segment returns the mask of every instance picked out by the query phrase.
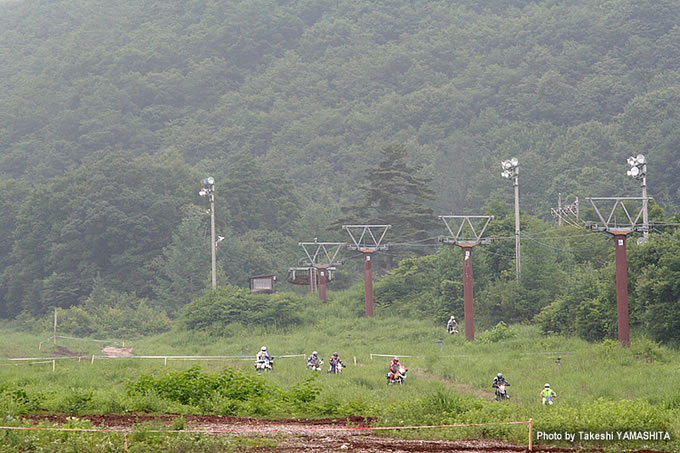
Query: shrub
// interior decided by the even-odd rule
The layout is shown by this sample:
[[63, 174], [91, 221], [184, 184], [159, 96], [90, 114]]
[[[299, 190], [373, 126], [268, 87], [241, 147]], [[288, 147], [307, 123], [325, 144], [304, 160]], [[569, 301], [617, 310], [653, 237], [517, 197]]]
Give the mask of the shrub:
[[505, 323], [501, 321], [495, 326], [490, 330], [483, 332], [478, 338], [478, 342], [484, 344], [492, 343], [496, 343], [512, 339], [517, 337], [517, 331], [513, 328], [509, 328]]
[[127, 383], [126, 390], [129, 397], [133, 398], [150, 399], [157, 407], [160, 399], [198, 408], [202, 411], [227, 415], [245, 414], [250, 415], [269, 415], [275, 413], [289, 413], [306, 404], [313, 402], [321, 392], [321, 387], [316, 383], [317, 377], [313, 376], [294, 386], [287, 392], [267, 383], [263, 377], [246, 373], [236, 369], [228, 368], [217, 374], [202, 373], [200, 366], [196, 365], [187, 370], [167, 373], [166, 375], [158, 377], [143, 375], [136, 381]]
[[228, 286], [206, 291], [202, 296], [186, 306], [183, 311], [181, 317], [182, 325], [189, 330], [200, 330], [219, 335], [225, 325], [236, 322], [247, 325], [286, 327], [302, 323], [302, 301], [300, 297], [292, 293], [278, 293], [270, 295], [253, 295], [248, 290], [233, 286]]

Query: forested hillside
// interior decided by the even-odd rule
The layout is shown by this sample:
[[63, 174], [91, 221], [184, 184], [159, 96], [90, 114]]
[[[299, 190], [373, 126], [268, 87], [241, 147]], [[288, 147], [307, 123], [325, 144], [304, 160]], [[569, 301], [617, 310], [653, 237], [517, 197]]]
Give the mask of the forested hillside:
[[[680, 11], [673, 0], [476, 1], [340, 0], [119, 0], [106, 2], [27, 0], [0, 4], [0, 315], [13, 317], [25, 309], [38, 315], [54, 305], [66, 307], [86, 302], [96, 281], [105, 288], [157, 302], [172, 314], [198, 295], [208, 280], [205, 203], [197, 196], [201, 178], [211, 174], [216, 180], [218, 233], [226, 238], [218, 250], [221, 281], [244, 285], [248, 275], [283, 271], [301, 256], [297, 241], [346, 239], [341, 232], [328, 228], [342, 216], [341, 208], [356, 205], [363, 198], [367, 170], [376, 167], [386, 146], [404, 144], [409, 164], [435, 195], [423, 204], [435, 214], [483, 212], [501, 217], [513, 197], [510, 185], [500, 175], [500, 160], [515, 156], [520, 160], [521, 210], [541, 231], [560, 192], [568, 201], [589, 196], [639, 195], [639, 184], [626, 176], [626, 157], [642, 152], [649, 159], [649, 192], [670, 216], [680, 203]], [[602, 267], [607, 251], [588, 257], [549, 257], [569, 274], [568, 264]], [[517, 319], [526, 320], [558, 295], [544, 293], [538, 305], [529, 304]], [[504, 264], [490, 267], [485, 278], [512, 281]], [[496, 234], [512, 232], [508, 221]]]

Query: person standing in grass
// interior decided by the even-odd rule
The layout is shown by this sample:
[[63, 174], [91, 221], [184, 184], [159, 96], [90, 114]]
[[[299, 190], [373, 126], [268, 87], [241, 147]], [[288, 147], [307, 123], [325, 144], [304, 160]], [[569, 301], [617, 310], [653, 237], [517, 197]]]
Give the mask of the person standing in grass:
[[553, 399], [557, 399], [557, 394], [551, 389], [549, 384], [547, 382], [544, 386], [544, 388], [540, 393], [541, 398], [542, 396], [542, 404], [547, 404], [552, 405], [553, 403]]

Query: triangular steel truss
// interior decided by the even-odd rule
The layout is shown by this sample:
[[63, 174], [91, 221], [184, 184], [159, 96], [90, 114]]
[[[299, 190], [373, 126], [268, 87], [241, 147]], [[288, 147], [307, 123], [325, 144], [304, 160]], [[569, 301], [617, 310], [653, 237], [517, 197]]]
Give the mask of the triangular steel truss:
[[351, 250], [368, 251], [387, 250], [390, 246], [387, 244], [381, 244], [387, 232], [391, 227], [391, 225], [343, 225], [342, 228], [347, 231], [352, 241], [352, 244], [347, 244], [347, 248]]
[[302, 247], [306, 255], [307, 260], [303, 262], [305, 265], [314, 266], [337, 266], [342, 265], [342, 261], [337, 261], [338, 255], [341, 249], [346, 247], [348, 243], [340, 242], [319, 242], [315, 240], [314, 242], [299, 242], [298, 245]]
[[[479, 216], [457, 215], [438, 216], [444, 223], [451, 237], [440, 237], [441, 242], [449, 244], [457, 244], [461, 245], [465, 244], [474, 245], [488, 241], [488, 239], [481, 239], [490, 221], [494, 219], [494, 216]], [[473, 221], [477, 224], [477, 230]]]
[[[653, 199], [649, 197], [588, 197], [587, 200], [589, 200], [601, 222], [601, 225], [591, 222], [586, 222], [586, 227], [595, 231], [605, 231], [609, 232], [614, 231], [628, 232], [637, 231], [648, 231], [649, 225], [642, 224], [638, 223], [643, 212], [644, 202]], [[640, 207], [634, 218], [623, 203], [627, 201], [640, 201]], [[595, 202], [605, 203], [614, 201], [614, 203], [607, 218], [604, 217]], [[624, 219], [628, 222], [620, 223], [614, 216], [619, 206], [625, 215]]]

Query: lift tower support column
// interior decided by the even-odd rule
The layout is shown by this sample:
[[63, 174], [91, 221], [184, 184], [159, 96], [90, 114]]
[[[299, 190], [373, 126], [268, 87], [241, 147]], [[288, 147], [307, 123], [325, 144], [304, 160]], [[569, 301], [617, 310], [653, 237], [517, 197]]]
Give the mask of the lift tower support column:
[[372, 269], [372, 260], [374, 253], [380, 250], [387, 250], [390, 245], [382, 243], [385, 236], [391, 225], [343, 225], [342, 228], [347, 231], [353, 243], [347, 245], [347, 249], [360, 251], [363, 255], [364, 259], [365, 287], [365, 317], [373, 317], [373, 292]]
[[[644, 220], [642, 224], [638, 222], [650, 197], [590, 197], [589, 200], [600, 220], [601, 224], [586, 221], [586, 228], [596, 231], [605, 232], [613, 236], [615, 243], [616, 273], [617, 313], [618, 340], [623, 347], [630, 347], [628, 295], [627, 270], [626, 241], [628, 234], [639, 231], [647, 231], [649, 227]], [[642, 205], [636, 216], [632, 216], [623, 202], [636, 202]], [[601, 208], [604, 204], [613, 205], [607, 218], [603, 216], [599, 208], [598, 202]], [[624, 223], [617, 223], [615, 216], [617, 212], [623, 214]]]
[[309, 266], [310, 280], [310, 285], [312, 280], [312, 274], [314, 274], [315, 287], [319, 292], [319, 297], [322, 302], [326, 302], [326, 283], [330, 280], [331, 272], [335, 270], [337, 266], [343, 265], [338, 259], [339, 251], [347, 246], [347, 243], [341, 242], [319, 242], [315, 237], [313, 242], [299, 242], [298, 245], [302, 247], [306, 255], [304, 263]]
[[[481, 238], [488, 224], [494, 218], [490, 216], [452, 216], [439, 216], [443, 221], [451, 237], [440, 237], [440, 241], [445, 244], [452, 244], [461, 247], [463, 254], [464, 313], [466, 338], [470, 341], [474, 341], [474, 316], [473, 293], [473, 278], [472, 251], [473, 247], [481, 243], [488, 243], [489, 241]], [[455, 232], [450, 226], [460, 220], [460, 224]], [[474, 220], [477, 225], [477, 229], [481, 228], [478, 233], [473, 222]]]

